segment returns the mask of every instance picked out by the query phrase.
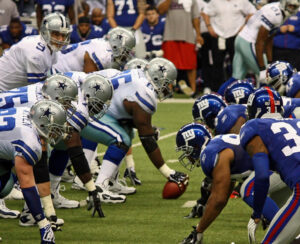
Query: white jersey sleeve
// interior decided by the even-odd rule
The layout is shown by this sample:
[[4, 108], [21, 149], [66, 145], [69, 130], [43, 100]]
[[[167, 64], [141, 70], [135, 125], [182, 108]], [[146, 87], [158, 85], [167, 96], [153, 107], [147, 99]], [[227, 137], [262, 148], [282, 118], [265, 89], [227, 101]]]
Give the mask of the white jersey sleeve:
[[104, 69], [104, 70], [93, 72], [95, 73], [103, 76], [107, 78], [111, 78], [115, 76], [116, 76], [121, 73], [121, 71], [116, 69]]
[[6, 51], [0, 59], [0, 90], [5, 91], [13, 89], [19, 87], [42, 81], [46, 78], [47, 71], [51, 68], [52, 64], [56, 62], [56, 52], [51, 53], [49, 49], [45, 43], [39, 35], [34, 36], [28, 36], [24, 38], [19, 42]]
[[91, 58], [97, 66], [99, 70], [107, 69], [107, 68], [111, 67], [112, 59], [112, 50], [110, 45], [108, 41], [107, 41], [102, 38], [95, 38], [97, 39], [92, 39], [90, 44], [88, 45], [86, 45], [86, 50]]

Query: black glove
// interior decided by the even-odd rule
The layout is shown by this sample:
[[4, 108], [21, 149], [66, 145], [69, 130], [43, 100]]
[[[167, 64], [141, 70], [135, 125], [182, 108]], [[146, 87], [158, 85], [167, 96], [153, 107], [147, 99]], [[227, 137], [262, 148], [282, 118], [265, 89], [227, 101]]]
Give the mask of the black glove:
[[186, 174], [181, 172], [175, 171], [175, 173], [170, 175], [169, 178], [169, 180], [177, 183], [180, 185], [181, 184], [185, 184], [183, 185], [187, 186], [189, 181], [189, 176]]
[[58, 225], [57, 224], [57, 216], [55, 215], [51, 215], [53, 216], [47, 217], [47, 218], [50, 223], [51, 227], [53, 231], [62, 231], [61, 227]]
[[154, 137], [157, 142], [160, 136], [160, 129], [158, 127], [154, 126], [152, 126], [152, 127], [154, 131]]
[[180, 244], [203, 244], [203, 233], [198, 233], [196, 230], [196, 226], [193, 226], [193, 230], [189, 235], [189, 236], [184, 239]]
[[87, 210], [91, 210], [93, 207], [94, 209], [92, 213], [92, 217], [94, 217], [96, 212], [97, 212], [99, 217], [105, 217], [105, 216], [101, 208], [101, 204], [99, 195], [97, 190], [93, 190], [95, 191], [91, 191], [87, 194], [89, 194], [87, 205]]
[[203, 204], [197, 203], [192, 209], [190, 213], [186, 216], [183, 218], [193, 218], [197, 217], [201, 218], [203, 214], [205, 207], [206, 206], [201, 205]]

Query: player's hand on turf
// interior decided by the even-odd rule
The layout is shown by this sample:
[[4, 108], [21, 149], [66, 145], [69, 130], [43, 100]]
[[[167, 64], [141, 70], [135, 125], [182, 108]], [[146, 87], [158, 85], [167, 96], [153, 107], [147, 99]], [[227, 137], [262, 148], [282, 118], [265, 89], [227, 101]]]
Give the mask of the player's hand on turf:
[[89, 192], [89, 200], [87, 205], [87, 209], [89, 210], [93, 209], [92, 216], [93, 218], [95, 215], [97, 211], [99, 217], [105, 217], [105, 216], [102, 210], [101, 205], [100, 196], [99, 198], [98, 191], [96, 190]]
[[62, 231], [61, 227], [57, 224], [57, 216], [55, 215], [51, 215], [53, 216], [47, 217], [47, 218], [50, 223], [51, 227], [53, 231]]
[[203, 241], [203, 233], [200, 233], [196, 231], [196, 226], [193, 226], [193, 231], [179, 244], [201, 244], [205, 243]]
[[255, 244], [256, 242], [256, 238], [255, 236], [256, 230], [258, 226], [259, 222], [251, 216], [251, 217], [248, 223], [248, 240], [250, 244]]
[[55, 238], [54, 233], [51, 227], [51, 225], [49, 222], [47, 225], [42, 228], [40, 228], [41, 242], [41, 244], [55, 244]]
[[201, 218], [203, 214], [205, 207], [206, 206], [201, 205], [203, 204], [197, 203], [192, 209], [190, 213], [186, 216], [183, 218], [194, 218], [196, 217]]

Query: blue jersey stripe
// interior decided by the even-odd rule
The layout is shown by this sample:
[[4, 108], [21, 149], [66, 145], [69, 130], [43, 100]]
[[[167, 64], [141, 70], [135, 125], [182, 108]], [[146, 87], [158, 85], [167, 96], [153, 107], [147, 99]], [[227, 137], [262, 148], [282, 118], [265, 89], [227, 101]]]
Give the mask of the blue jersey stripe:
[[16, 151], [22, 153], [22, 154], [28, 162], [29, 163], [32, 165], [33, 165], [38, 162], [38, 157], [32, 149], [26, 144], [22, 141], [20, 140], [17, 140], [12, 142], [13, 146], [14, 145]]
[[99, 70], [103, 70], [104, 69], [103, 66], [98, 58], [95, 53], [94, 51], [92, 54], [92, 56], [97, 65], [99, 69]]
[[30, 77], [45, 77], [45, 73], [27, 73], [27, 76]]
[[43, 81], [43, 80], [47, 77], [44, 77], [44, 79], [40, 78], [39, 80], [39, 78], [35, 79], [29, 79], [28, 77], [27, 81], [30, 82], [34, 83]]
[[146, 106], [152, 111], [154, 112], [155, 110], [155, 108], [148, 102], [143, 98], [140, 96], [138, 92], [135, 93], [135, 94], [138, 99]]

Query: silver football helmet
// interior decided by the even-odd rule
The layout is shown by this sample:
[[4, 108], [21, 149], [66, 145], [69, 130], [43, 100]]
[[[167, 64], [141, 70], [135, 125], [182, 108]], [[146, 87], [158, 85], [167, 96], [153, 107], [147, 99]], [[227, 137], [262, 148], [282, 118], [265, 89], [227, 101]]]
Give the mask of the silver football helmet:
[[41, 100], [35, 103], [31, 108], [29, 117], [32, 123], [38, 131], [39, 135], [45, 138], [51, 145], [55, 145], [62, 139], [67, 138], [69, 132], [71, 131], [69, 126], [67, 124], [67, 113], [64, 108], [61, 104], [55, 101], [44, 99], [46, 100]]
[[77, 101], [78, 89], [76, 82], [67, 76], [60, 74], [55, 74], [47, 78], [42, 88], [42, 93], [45, 98], [57, 101], [62, 104], [65, 108], [66, 109], [71, 108], [76, 109], [72, 106], [71, 102], [73, 101]]
[[177, 76], [177, 70], [173, 63], [170, 61], [164, 58], [153, 58], [146, 67], [146, 74], [147, 76], [150, 80], [154, 88], [157, 93], [159, 100], [163, 100], [167, 98], [172, 96], [173, 92], [172, 89], [172, 85], [175, 85], [175, 81]]
[[88, 104], [89, 115], [91, 116], [95, 116], [95, 114], [98, 119], [100, 118], [104, 115], [108, 108], [110, 104], [110, 100], [112, 99], [113, 91], [113, 87], [110, 81], [106, 78], [98, 74], [91, 74], [86, 77], [86, 78], [81, 86], [84, 97]]
[[142, 69], [144, 72], [146, 68], [146, 66], [149, 62], [147, 60], [139, 58], [134, 58], [132, 59], [125, 64], [124, 69], [124, 70], [137, 69]]
[[300, 0], [280, 0], [280, 7], [287, 17], [293, 15], [295, 15], [298, 11], [300, 4]]
[[[42, 21], [41, 26], [40, 32], [42, 37], [44, 40], [51, 48], [54, 52], [61, 50], [63, 46], [68, 45], [70, 41], [71, 29], [69, 21], [69, 19], [60, 13], [56, 12], [55, 13], [51, 13], [44, 17]], [[58, 38], [62, 38], [64, 40], [56, 39]], [[57, 38], [54, 37], [57, 36]]]
[[113, 62], [117, 63], [119, 66], [123, 66], [131, 56], [131, 52], [134, 47], [135, 47], [136, 43], [135, 37], [133, 33], [130, 31], [124, 28], [120, 27], [117, 27], [110, 30], [107, 35], [107, 39], [110, 44], [112, 51], [113, 58]]

